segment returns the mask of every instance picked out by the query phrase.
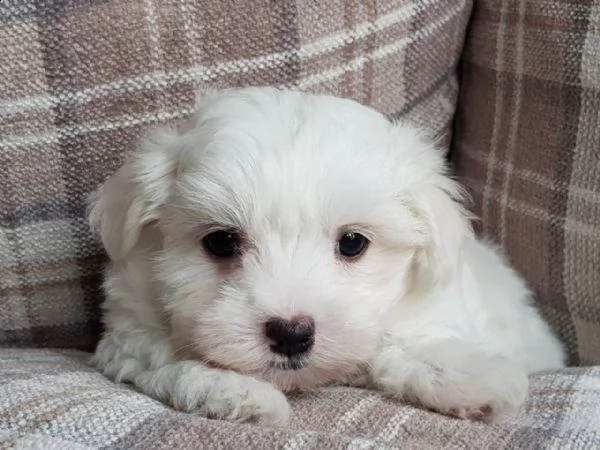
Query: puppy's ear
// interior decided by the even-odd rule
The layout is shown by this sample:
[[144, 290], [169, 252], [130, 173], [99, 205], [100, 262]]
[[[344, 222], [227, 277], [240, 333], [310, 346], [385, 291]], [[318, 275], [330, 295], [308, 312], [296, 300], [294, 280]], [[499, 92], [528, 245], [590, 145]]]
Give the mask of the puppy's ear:
[[110, 258], [115, 261], [122, 260], [130, 253], [138, 241], [143, 227], [158, 219], [162, 205], [164, 205], [172, 189], [178, 162], [177, 153], [178, 133], [168, 130], [161, 130], [150, 135], [141, 146], [140, 150], [99, 188], [90, 197], [89, 219], [92, 230], [98, 233]]
[[465, 195], [459, 184], [443, 174], [433, 174], [429, 179], [413, 196], [413, 202], [414, 212], [424, 225], [424, 231], [427, 235], [425, 242], [417, 251], [415, 258], [414, 273], [417, 286], [426, 287], [447, 282], [455, 275], [459, 265], [465, 240], [474, 236], [470, 223], [471, 217], [463, 205]]
[[392, 143], [391, 147], [394, 153], [403, 192], [400, 200], [409, 207], [416, 221], [419, 225], [417, 231], [420, 236], [415, 244], [416, 248], [413, 267], [414, 288], [420, 289], [447, 282], [454, 276], [460, 263], [463, 245], [466, 239], [474, 236], [470, 223], [471, 217], [465, 208], [466, 193], [459, 184], [449, 176], [443, 151], [437, 147], [440, 139], [435, 139], [426, 131], [407, 124], [398, 120], [390, 125]]

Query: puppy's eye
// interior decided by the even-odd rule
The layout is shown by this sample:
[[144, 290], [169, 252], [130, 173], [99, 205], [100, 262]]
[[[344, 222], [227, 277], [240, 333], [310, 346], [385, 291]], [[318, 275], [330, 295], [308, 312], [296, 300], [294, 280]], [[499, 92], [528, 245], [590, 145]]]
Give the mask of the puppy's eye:
[[337, 250], [339, 254], [347, 258], [354, 258], [361, 255], [365, 251], [368, 246], [369, 242], [367, 238], [360, 234], [356, 233], [348, 232], [343, 235], [338, 241], [337, 246]]
[[230, 258], [237, 255], [239, 250], [240, 239], [239, 235], [231, 231], [219, 230], [206, 235], [202, 240], [203, 247], [211, 254], [219, 258]]

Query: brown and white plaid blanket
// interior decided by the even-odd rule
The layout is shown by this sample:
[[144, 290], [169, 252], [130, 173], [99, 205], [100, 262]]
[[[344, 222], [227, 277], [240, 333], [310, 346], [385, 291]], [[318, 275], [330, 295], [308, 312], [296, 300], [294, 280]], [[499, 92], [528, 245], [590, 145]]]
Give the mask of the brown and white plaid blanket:
[[0, 350], [0, 448], [77, 450], [108, 449], [172, 450], [177, 449], [419, 449], [591, 449], [600, 448], [600, 368], [574, 368], [551, 374], [541, 374], [533, 378], [530, 398], [520, 415], [493, 426], [449, 418], [386, 398], [374, 392], [342, 387], [327, 388], [313, 394], [291, 398], [293, 413], [289, 428], [277, 429], [215, 421], [174, 411], [127, 386], [113, 384], [85, 364], [88, 354], [73, 351], [31, 350]]

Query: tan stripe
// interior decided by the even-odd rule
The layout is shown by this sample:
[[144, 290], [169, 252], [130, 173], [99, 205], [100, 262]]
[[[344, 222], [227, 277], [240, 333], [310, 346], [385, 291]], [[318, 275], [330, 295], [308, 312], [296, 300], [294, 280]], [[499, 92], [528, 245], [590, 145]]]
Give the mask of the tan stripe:
[[437, 29], [443, 26], [455, 16], [451, 13], [445, 16], [440, 22], [429, 25], [408, 36], [399, 39], [386, 45], [377, 48], [371, 52], [366, 52], [355, 57], [347, 63], [331, 69], [326, 70], [320, 73], [306, 77], [299, 82], [299, 87], [303, 89], [329, 81], [336, 79], [350, 72], [361, 69], [367, 61], [375, 61], [383, 59], [396, 53], [406, 48], [406, 46], [423, 39]]
[[364, 413], [380, 402], [380, 395], [369, 395], [358, 402], [353, 408], [349, 410], [340, 417], [333, 428], [334, 432], [342, 434], [346, 432], [354, 426], [362, 417]]
[[499, 79], [503, 71], [504, 43], [504, 34], [506, 25], [507, 7], [507, 1], [502, 2], [501, 12], [496, 39], [496, 60], [495, 69], [496, 73], [494, 113], [494, 120], [486, 173], [486, 178], [483, 195], [482, 214], [482, 224], [484, 232], [488, 232], [489, 198], [492, 187], [494, 172], [496, 161], [496, 154], [498, 150], [498, 145], [500, 126], [504, 104], [501, 89], [501, 84]]
[[110, 121], [94, 124], [81, 124], [63, 127], [54, 132], [34, 135], [28, 137], [20, 136], [10, 137], [0, 142], [0, 149], [16, 149], [27, 146], [43, 144], [49, 144], [57, 141], [62, 138], [71, 138], [86, 134], [104, 132], [130, 128], [135, 126], [152, 124], [180, 119], [187, 117], [194, 112], [194, 108], [184, 108], [173, 111], [165, 112], [157, 111], [149, 113], [132, 116], [122, 116], [116, 121]]
[[296, 435], [285, 442], [282, 448], [285, 450], [293, 450], [305, 448], [315, 437], [316, 433], [312, 432], [301, 432]]
[[[332, 426], [332, 433], [341, 434], [345, 432], [359, 421], [363, 414], [381, 401], [379, 395], [370, 395], [360, 400], [354, 407], [353, 407], [342, 415]], [[304, 448], [312, 442], [316, 436], [316, 433], [312, 432], [302, 432], [290, 438], [284, 445], [283, 448], [288, 450]]]
[[[375, 70], [374, 61], [365, 65], [363, 72], [363, 76], [361, 89], [362, 93], [361, 97], [361, 101], [366, 104], [371, 105], [372, 102], [374, 83], [373, 84]], [[366, 16], [373, 19], [371, 20], [376, 20], [377, 14], [377, 4], [375, 0], [365, 1]], [[365, 47], [364, 52], [371, 53], [376, 46], [377, 40], [377, 36], [369, 36], [365, 42]]]
[[[524, 181], [536, 184], [551, 191], [558, 191], [569, 190], [569, 196], [591, 203], [600, 203], [600, 195], [595, 190], [584, 188], [577, 186], [569, 186], [565, 180], [557, 180], [546, 177], [539, 173], [528, 169], [522, 169], [511, 164], [510, 170], [512, 174]], [[483, 164], [487, 164], [487, 155], [479, 152], [470, 147], [465, 142], [461, 142], [461, 156], [465, 156], [479, 163]], [[508, 163], [501, 161], [497, 161], [496, 166], [498, 169], [507, 170]], [[478, 181], [474, 181], [478, 185]]]
[[[43, 434], [43, 432], [38, 432], [36, 433], [30, 433], [17, 439], [14, 443], [13, 450], [93, 450], [97, 450], [98, 446], [90, 446], [75, 442], [71, 440], [65, 439], [59, 437]], [[0, 438], [0, 448], [4, 448], [2, 445], [3, 442]]]
[[[509, 197], [506, 204], [507, 208], [513, 211], [547, 222], [559, 222], [563, 220], [563, 217], [552, 214], [546, 210], [530, 204]], [[567, 217], [564, 221], [564, 229], [567, 233], [571, 233], [583, 236], [592, 241], [600, 242], [600, 234], [595, 224], [589, 224]], [[496, 189], [490, 189], [489, 198], [498, 202], [502, 201], [502, 194]], [[464, 179], [472, 183], [476, 184], [477, 180], [465, 176]]]
[[57, 419], [65, 413], [79, 405], [98, 399], [104, 400], [110, 397], [117, 397], [114, 392], [107, 391], [106, 389], [91, 389], [88, 387], [82, 387], [78, 388], [74, 387], [67, 392], [60, 392], [49, 395], [41, 393], [40, 396], [26, 402], [18, 403], [7, 409], [3, 409], [0, 415], [0, 419], [7, 421], [13, 417], [18, 417], [22, 412], [26, 412], [26, 418], [19, 422], [17, 427], [13, 428], [12, 431], [15, 435], [24, 433], [28, 431], [32, 431], [39, 427], [42, 423]]
[[152, 61], [152, 66], [155, 73], [159, 73], [162, 72], [163, 66], [162, 62], [163, 58], [160, 42], [160, 31], [158, 27], [156, 13], [153, 0], [144, 0], [144, 8], [146, 12], [147, 30], [150, 43], [150, 53]]
[[[352, 86], [354, 79], [350, 75], [357, 71], [348, 71], [343, 73], [338, 86], [340, 96], [345, 97], [352, 97], [355, 91]], [[355, 21], [355, 17], [356, 2], [352, 0], [343, 1], [343, 20], [344, 28], [348, 28]], [[360, 54], [361, 52], [356, 52], [356, 42], [350, 42], [349, 45], [345, 46], [342, 53], [342, 60], [354, 60], [356, 53]], [[366, 59], [361, 65], [361, 69], [365, 65]]]
[[376, 440], [381, 441], [391, 442], [397, 438], [400, 432], [401, 427], [405, 423], [415, 414], [416, 410], [413, 409], [409, 410], [404, 410], [399, 412], [390, 419], [381, 432], [377, 435]]
[[385, 450], [392, 447], [382, 446], [381, 443], [375, 441], [375, 440], [364, 438], [354, 438], [348, 445], [347, 450], [368, 450], [370, 449]]
[[187, 44], [190, 58], [191, 66], [198, 66], [200, 62], [198, 51], [200, 40], [198, 31], [192, 18], [194, 15], [193, 8], [195, 4], [194, 2], [179, 1], [179, 5], [180, 13], [183, 20], [183, 35]]
[[[569, 186], [565, 180], [554, 180], [532, 170], [520, 168], [510, 164], [510, 169], [511, 173], [523, 181], [536, 184], [550, 191], [558, 191], [569, 190], [569, 196], [591, 203], [600, 203], [600, 196], [594, 189], [588, 189], [577, 186]], [[481, 164], [487, 164], [487, 154], [483, 154], [475, 150], [464, 142], [461, 142], [460, 152], [461, 156], [465, 156]], [[503, 170], [508, 170], [508, 163], [501, 161], [496, 161], [496, 167]], [[475, 181], [477, 185], [480, 183]]]
[[372, 439], [364, 439], [358, 438], [353, 440], [348, 447], [350, 449], [371, 449], [375, 448], [380, 449], [384, 448], [381, 442], [386, 442], [391, 443], [397, 439], [402, 425], [408, 421], [415, 413], [415, 410], [404, 410], [403, 410], [394, 415], [387, 423], [381, 431]]
[[[149, 36], [150, 50], [150, 55], [154, 74], [155, 73], [164, 73], [164, 62], [160, 39], [160, 30], [157, 23], [157, 18], [153, 0], [144, 0], [144, 8], [146, 12], [147, 30]], [[165, 106], [165, 92], [161, 90], [158, 96], [161, 111]]]
[[500, 203], [500, 221], [499, 225], [500, 243], [503, 248], [506, 244], [506, 213], [510, 187], [510, 183], [513, 165], [512, 162], [514, 158], [521, 107], [522, 94], [521, 89], [521, 80], [523, 73], [523, 62], [524, 44], [523, 40], [524, 30], [525, 6], [524, 0], [520, 0], [518, 7], [518, 21], [516, 27], [516, 42], [515, 71], [514, 76], [515, 80], [514, 95], [514, 110], [510, 117], [508, 140], [505, 159], [506, 162], [502, 190], [502, 197]]

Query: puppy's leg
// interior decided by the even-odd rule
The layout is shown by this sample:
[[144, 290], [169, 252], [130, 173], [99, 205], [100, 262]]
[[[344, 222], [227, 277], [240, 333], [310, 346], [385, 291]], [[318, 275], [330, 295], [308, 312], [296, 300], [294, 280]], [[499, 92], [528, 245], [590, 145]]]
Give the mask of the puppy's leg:
[[105, 335], [99, 345], [95, 355], [95, 362], [107, 376], [118, 382], [130, 382], [142, 392], [167, 404], [181, 411], [196, 413], [207, 417], [235, 421], [252, 421], [264, 424], [281, 425], [286, 423], [291, 412], [284, 394], [268, 383], [230, 371], [210, 368], [200, 362], [192, 361], [178, 361], [174, 359], [168, 341], [161, 336], [143, 332], [125, 337], [114, 333]]
[[210, 368], [194, 361], [179, 361], [154, 370], [143, 371], [135, 377], [134, 384], [144, 392], [182, 411], [194, 412], [207, 417], [235, 421], [254, 421], [265, 424], [284, 425], [289, 416], [289, 407], [284, 394], [274, 388], [271, 384], [246, 376], [234, 372]]
[[402, 344], [385, 346], [372, 363], [370, 374], [370, 381], [375, 387], [384, 391], [421, 404], [436, 411], [449, 415], [476, 420], [492, 421], [504, 415], [516, 412], [525, 400], [528, 389], [528, 379], [526, 373], [509, 359], [457, 340], [452, 340], [408, 347]]

